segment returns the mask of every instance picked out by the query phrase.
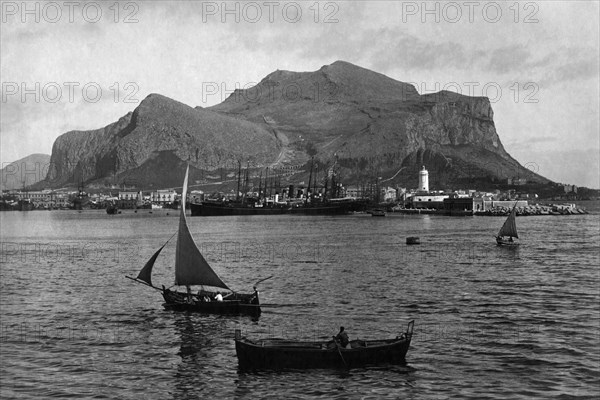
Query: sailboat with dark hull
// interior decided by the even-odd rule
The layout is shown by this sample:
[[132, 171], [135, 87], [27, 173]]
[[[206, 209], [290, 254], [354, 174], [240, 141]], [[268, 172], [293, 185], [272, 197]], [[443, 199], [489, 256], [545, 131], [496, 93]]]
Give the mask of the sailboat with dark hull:
[[[165, 301], [164, 308], [182, 311], [193, 311], [220, 314], [238, 314], [259, 315], [261, 311], [258, 294], [255, 287], [254, 293], [247, 294], [235, 292], [229, 288], [210, 266], [201, 253], [194, 240], [187, 224], [185, 201], [181, 201], [181, 206], [176, 248], [175, 265], [175, 282], [174, 286], [187, 288], [184, 292], [163, 287], [159, 288], [153, 285], [151, 277], [154, 265], [161, 252], [171, 238], [160, 248], [153, 255], [141, 270], [136, 278], [126, 277], [135, 281], [149, 286], [161, 292]], [[187, 193], [189, 166], [186, 172], [183, 187], [182, 199], [186, 199]], [[200, 290], [194, 293], [190, 290], [192, 286], [200, 286]]]
[[518, 239], [518, 235], [516, 225], [516, 203], [497, 235], [496, 238], [497, 245], [502, 246], [516, 246], [519, 244], [513, 240], [514, 238]]

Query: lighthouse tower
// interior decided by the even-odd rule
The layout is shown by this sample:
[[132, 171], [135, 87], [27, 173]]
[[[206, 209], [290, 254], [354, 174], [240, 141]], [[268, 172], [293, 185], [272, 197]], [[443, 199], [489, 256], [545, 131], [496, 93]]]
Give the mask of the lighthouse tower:
[[429, 192], [428, 172], [425, 168], [425, 166], [423, 166], [421, 171], [419, 171], [419, 184], [418, 191], [423, 192]]

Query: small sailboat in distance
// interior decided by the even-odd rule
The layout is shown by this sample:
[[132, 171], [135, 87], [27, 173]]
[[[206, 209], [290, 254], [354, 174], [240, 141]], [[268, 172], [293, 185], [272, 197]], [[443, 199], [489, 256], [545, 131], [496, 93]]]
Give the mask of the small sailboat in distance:
[[[186, 213], [186, 204], [189, 169], [188, 165], [183, 184], [179, 226], [177, 236], [175, 263], [175, 286], [185, 287], [186, 291], [182, 292], [163, 287], [159, 288], [153, 285], [151, 278], [153, 267], [160, 253], [175, 234], [161, 247], [155, 252], [141, 270], [136, 278], [126, 277], [137, 282], [142, 283], [162, 292], [165, 302], [164, 306], [169, 309], [219, 314], [245, 314], [256, 315], [260, 314], [259, 296], [255, 285], [254, 293], [246, 294], [234, 292], [228, 287], [210, 266], [203, 256], [195, 243], [187, 224]], [[194, 284], [202, 288], [196, 293], [192, 293], [191, 288]], [[214, 290], [208, 290], [204, 287], [216, 288]]]
[[519, 244], [513, 240], [514, 238], [518, 239], [518, 235], [516, 225], [516, 207], [517, 203], [516, 202], [512, 209], [508, 217], [499, 231], [496, 239], [497, 245], [502, 246], [516, 246]]

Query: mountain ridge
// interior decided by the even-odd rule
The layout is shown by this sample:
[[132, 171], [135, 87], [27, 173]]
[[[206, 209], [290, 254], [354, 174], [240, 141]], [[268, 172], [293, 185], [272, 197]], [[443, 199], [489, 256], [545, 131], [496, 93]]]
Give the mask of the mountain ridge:
[[[440, 186], [473, 182], [499, 182], [515, 176], [542, 183], [549, 181], [522, 166], [507, 153], [495, 128], [491, 104], [486, 97], [471, 97], [447, 91], [422, 95], [412, 85], [344, 61], [337, 61], [315, 71], [299, 72], [277, 70], [267, 75], [254, 87], [235, 91], [222, 103], [209, 107], [192, 107], [158, 94], [150, 94], [131, 112], [103, 128], [90, 131], [71, 131], [60, 136], [54, 143], [51, 163], [56, 166], [41, 185], [63, 185], [82, 181], [89, 185], [104, 185], [125, 180], [134, 181], [143, 187], [173, 186], [174, 175], [165, 173], [165, 169], [180, 168], [182, 163], [190, 163], [202, 182], [216, 175], [223, 178], [246, 166], [258, 171], [267, 167], [305, 166], [312, 159], [322, 171], [335, 164], [342, 179], [349, 184], [372, 181], [374, 176], [391, 175], [401, 168], [412, 171], [424, 164], [429, 168], [432, 182]], [[408, 185], [417, 179], [401, 173], [396, 183]], [[300, 172], [289, 182], [307, 180]]]
[[0, 190], [9, 190], [22, 189], [45, 179], [50, 166], [50, 154], [34, 153], [18, 160], [8, 163], [3, 163], [1, 171]]

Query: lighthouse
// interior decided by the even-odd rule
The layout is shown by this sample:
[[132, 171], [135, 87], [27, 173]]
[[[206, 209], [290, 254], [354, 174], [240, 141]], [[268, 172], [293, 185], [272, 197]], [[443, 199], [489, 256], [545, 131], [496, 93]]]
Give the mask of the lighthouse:
[[429, 191], [428, 175], [428, 171], [426, 169], [424, 165], [419, 173], [419, 184], [418, 191], [428, 193]]

